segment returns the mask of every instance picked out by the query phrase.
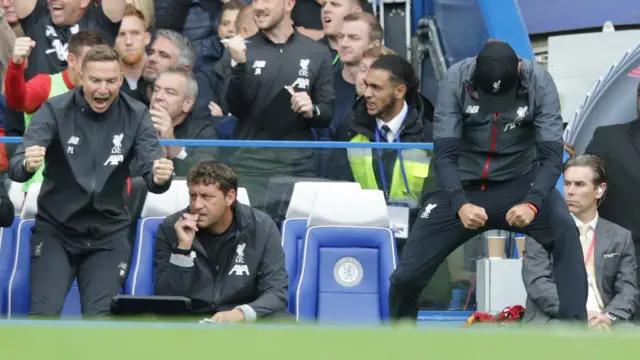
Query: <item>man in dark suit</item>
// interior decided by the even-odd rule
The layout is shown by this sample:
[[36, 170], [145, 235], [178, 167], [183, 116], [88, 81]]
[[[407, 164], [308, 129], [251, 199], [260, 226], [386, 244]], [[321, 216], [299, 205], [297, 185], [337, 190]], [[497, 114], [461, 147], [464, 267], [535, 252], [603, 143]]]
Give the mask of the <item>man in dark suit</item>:
[[[590, 328], [607, 329], [613, 325], [631, 319], [638, 308], [639, 294], [636, 279], [636, 271], [637, 265], [630, 231], [598, 216], [598, 206], [607, 191], [606, 177], [603, 160], [594, 155], [581, 155], [566, 161], [564, 173], [564, 189], [566, 202], [580, 232], [588, 281], [588, 297], [586, 305]], [[524, 284], [528, 295], [523, 322], [548, 322], [556, 317], [559, 304], [556, 286], [552, 270], [552, 256], [538, 242], [528, 238], [525, 245], [525, 252], [522, 272]]]
[[[604, 160], [608, 176], [608, 187], [607, 196], [599, 208], [599, 213], [603, 218], [615, 223], [631, 231], [636, 253], [636, 258], [640, 257], [640, 210], [640, 192], [636, 190], [640, 180], [640, 84], [639, 82], [637, 100], [638, 118], [628, 123], [615, 125], [604, 126], [597, 128], [589, 144], [586, 149], [586, 153], [596, 155]], [[640, 268], [636, 276], [640, 283]]]

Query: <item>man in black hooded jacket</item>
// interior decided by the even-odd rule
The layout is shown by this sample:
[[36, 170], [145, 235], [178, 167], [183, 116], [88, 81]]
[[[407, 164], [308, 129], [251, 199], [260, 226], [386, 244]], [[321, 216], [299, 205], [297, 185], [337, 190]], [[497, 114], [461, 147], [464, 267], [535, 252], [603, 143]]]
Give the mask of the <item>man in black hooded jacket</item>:
[[155, 274], [154, 291], [155, 295], [182, 296], [190, 298], [193, 304], [192, 313], [212, 316], [213, 321], [230, 323], [251, 322], [264, 319], [275, 320], [293, 319], [292, 314], [286, 314], [288, 277], [284, 265], [284, 252], [282, 248], [280, 234], [273, 220], [263, 212], [237, 202], [236, 197], [238, 178], [232, 169], [218, 161], [206, 160], [195, 165], [187, 176], [190, 201], [189, 207], [166, 218], [158, 229], [155, 247]]

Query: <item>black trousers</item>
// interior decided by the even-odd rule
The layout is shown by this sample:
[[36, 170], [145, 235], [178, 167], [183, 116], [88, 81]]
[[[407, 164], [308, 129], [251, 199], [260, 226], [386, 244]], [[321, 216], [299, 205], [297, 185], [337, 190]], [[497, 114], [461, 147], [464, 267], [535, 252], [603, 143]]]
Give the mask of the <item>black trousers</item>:
[[[578, 230], [560, 193], [555, 189], [542, 205], [537, 215], [527, 228], [511, 228], [506, 220], [506, 214], [512, 207], [522, 202], [531, 187], [535, 175], [533, 171], [518, 178], [504, 182], [487, 184], [484, 191], [479, 185], [465, 186], [465, 192], [471, 203], [484, 208], [489, 219], [484, 227], [478, 230], [469, 230], [464, 227], [450, 203], [449, 197], [444, 191], [438, 190], [426, 195], [421, 213], [413, 226], [397, 267], [391, 277], [390, 296], [390, 314], [393, 320], [406, 320], [415, 321], [418, 313], [418, 303], [420, 292], [430, 280], [438, 268], [453, 251], [477, 234], [493, 229], [498, 229], [526, 234], [532, 237], [552, 253], [554, 260], [554, 272], [560, 303], [559, 315], [562, 319], [586, 321], [587, 280]], [[427, 206], [431, 208], [431, 212], [424, 213]]]
[[36, 221], [31, 239], [30, 302], [30, 317], [59, 317], [67, 294], [76, 276], [79, 289], [83, 316], [88, 317], [109, 315], [111, 299], [118, 294], [126, 278], [131, 257], [131, 246], [128, 240], [128, 228], [123, 229], [96, 243], [87, 238], [71, 238], [53, 227]]

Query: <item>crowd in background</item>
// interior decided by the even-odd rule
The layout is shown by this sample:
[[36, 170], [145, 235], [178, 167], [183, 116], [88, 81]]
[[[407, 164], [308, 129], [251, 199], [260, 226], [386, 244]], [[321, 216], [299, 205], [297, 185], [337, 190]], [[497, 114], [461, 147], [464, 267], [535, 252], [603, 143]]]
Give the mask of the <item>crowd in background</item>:
[[[382, 46], [383, 30], [373, 14], [370, 3], [359, 0], [302, 0], [287, 2], [292, 8], [278, 8], [276, 0], [258, 0], [248, 3], [237, 0], [102, 0], [0, 0], [0, 59], [2, 90], [0, 98], [0, 127], [6, 136], [23, 136], [27, 130], [30, 118], [46, 100], [81, 85], [82, 60], [89, 48], [102, 44], [113, 46], [121, 58], [124, 75], [121, 91], [147, 105], [160, 139], [311, 140], [365, 142], [377, 141], [376, 116], [372, 116], [370, 107], [375, 106], [379, 113], [392, 106], [406, 104], [413, 110], [404, 126], [389, 130], [387, 140], [419, 143], [432, 142], [434, 104], [420, 94], [415, 74], [407, 61], [387, 64], [387, 69], [400, 75], [406, 91], [401, 94], [393, 93], [390, 81], [381, 81], [378, 88], [366, 75], [375, 61], [394, 52]], [[357, 156], [345, 150], [226, 148], [165, 146], [164, 155], [174, 161], [177, 176], [183, 176], [200, 160], [217, 159], [232, 166], [238, 175], [239, 186], [247, 188], [253, 206], [266, 211], [279, 224], [284, 215], [282, 208], [295, 180], [312, 178], [357, 181], [365, 188], [383, 188], [378, 172], [387, 173], [389, 180], [394, 176], [395, 149], [378, 154], [385, 162], [373, 166], [376, 173], [371, 181], [356, 168]], [[455, 251], [423, 295], [423, 307], [455, 310], [473, 310], [474, 260], [486, 256], [486, 236], [512, 239], [518, 235], [494, 231], [480, 237]], [[258, 83], [247, 86], [234, 71], [240, 47], [238, 37], [245, 39], [252, 50], [244, 59], [254, 76], [268, 77], [273, 91], [265, 101], [262, 96], [270, 91]], [[427, 163], [425, 175], [416, 181], [414, 197], [419, 204], [412, 208], [411, 219], [416, 218], [422, 192], [435, 186], [434, 173]], [[282, 46], [276, 46], [257, 31], [264, 29], [283, 34], [293, 25], [297, 32]], [[5, 144], [0, 155], [0, 170], [5, 169], [16, 145]], [[269, 106], [282, 96], [291, 99], [293, 114]], [[304, 104], [308, 99], [313, 108], [306, 108]], [[278, 51], [287, 55], [278, 59]], [[30, 181], [41, 181], [41, 175]]]

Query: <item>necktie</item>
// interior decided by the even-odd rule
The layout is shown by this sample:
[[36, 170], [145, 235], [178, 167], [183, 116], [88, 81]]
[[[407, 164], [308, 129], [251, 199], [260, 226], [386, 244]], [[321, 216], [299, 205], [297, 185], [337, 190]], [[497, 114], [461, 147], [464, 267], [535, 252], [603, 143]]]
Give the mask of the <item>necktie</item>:
[[588, 239], [587, 235], [589, 230], [590, 230], [590, 226], [587, 224], [583, 224], [579, 226], [580, 234], [580, 240], [582, 247], [584, 260], [586, 261], [590, 260], [585, 257], [588, 255], [589, 248], [591, 244], [591, 239]]
[[597, 286], [595, 275], [594, 254], [595, 249], [592, 250], [590, 255], [589, 252], [593, 239], [588, 237], [587, 235], [592, 226], [585, 224], [580, 225], [580, 239], [582, 247], [589, 287], [590, 287], [589, 297], [587, 303], [587, 309], [603, 309], [603, 304], [601, 295]]
[[391, 129], [386, 125], [384, 125], [380, 127], [380, 131], [382, 136], [388, 141], [389, 141], [388, 135], [391, 131]]

